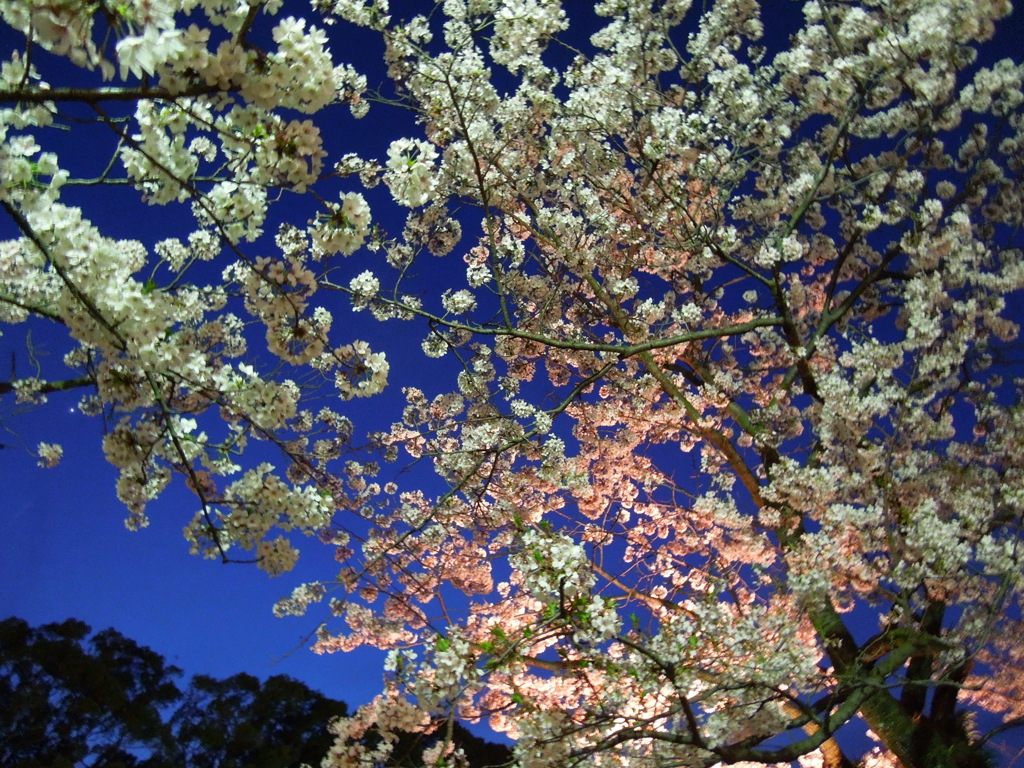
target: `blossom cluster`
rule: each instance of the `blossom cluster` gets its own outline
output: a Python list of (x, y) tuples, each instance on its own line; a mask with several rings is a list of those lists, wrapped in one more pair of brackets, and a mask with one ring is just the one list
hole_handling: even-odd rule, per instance
[(435, 184), (432, 172), (432, 163), (437, 157), (437, 153), (432, 145), (424, 141), (409, 139), (401, 139), (392, 143), (388, 150), (387, 170), (383, 178), (398, 203), (411, 207), (418, 207), (429, 201)]

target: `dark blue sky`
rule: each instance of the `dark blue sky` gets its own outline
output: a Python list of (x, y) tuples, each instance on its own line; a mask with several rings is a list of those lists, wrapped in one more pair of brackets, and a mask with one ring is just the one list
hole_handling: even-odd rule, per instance
[[(21, 616), (34, 624), (77, 617), (98, 629), (110, 626), (159, 652), (189, 673), (207, 673), (222, 677), (243, 671), (263, 677), (288, 673), (333, 697), (355, 704), (366, 702), (379, 688), (381, 655), (371, 652), (317, 657), (308, 651), (306, 638), (320, 617), (314, 610), (309, 617), (276, 619), (271, 612), (272, 605), (301, 581), (331, 574), (330, 551), (311, 539), (299, 543), (303, 556), (296, 571), (272, 580), (251, 565), (225, 565), (192, 557), (180, 531), (197, 508), (195, 497), (177, 483), (151, 507), (151, 526), (137, 533), (125, 530), (123, 508), (113, 493), (116, 473), (99, 452), (100, 426), (98, 420), (68, 412), (76, 397), (53, 397), (46, 408), (4, 422), (18, 436), (4, 435), (5, 449), (0, 456), (4, 479), (0, 511), (5, 539), (0, 557), (0, 614)], [(56, 439), (65, 445), (65, 458), (59, 467), (43, 472), (22, 444)]]

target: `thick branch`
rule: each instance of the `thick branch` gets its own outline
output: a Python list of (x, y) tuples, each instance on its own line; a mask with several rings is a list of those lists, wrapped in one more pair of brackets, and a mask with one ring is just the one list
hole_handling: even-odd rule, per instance
[(865, 664), (864, 655), (829, 600), (808, 607), (808, 614), (832, 661), (842, 685), (872, 692), (859, 706), (860, 714), (889, 750), (908, 768), (955, 768), (955, 760), (937, 730), (926, 720), (914, 720), (886, 688), (885, 681), (905, 664), (922, 653), (933, 653), (936, 638), (916, 633), (894, 637), (893, 648), (874, 668)]
[(127, 345), (124, 339), (120, 334), (106, 319), (90, 297), (86, 296), (71, 279), (66, 269), (57, 261), (53, 259), (48, 247), (41, 239), (25, 216), (8, 201), (2, 200), (0, 204), (14, 220), (20, 230), (39, 250), (61, 279), (67, 289), (82, 306), (90, 316), (111, 333), (117, 341), (120, 349), (125, 349)]
[[(756, 328), (778, 326), (784, 321), (780, 316), (759, 317), (733, 325), (691, 331), (674, 336), (630, 344), (599, 343), (580, 340), (555, 338), (506, 326), (483, 326), (453, 321), (399, 301), (381, 299), (387, 304), (451, 330), (462, 331), (485, 336), (510, 337), (533, 341), (548, 347), (577, 351), (601, 352), (615, 354), (624, 359), (646, 352), (680, 345), (695, 341), (742, 335)], [(323, 287), (348, 292), (341, 285), (324, 282)]]
[(181, 98), (188, 98), (234, 90), (203, 83), (179, 90), (156, 87), (123, 88), (117, 87), (40, 89), (36, 88), (12, 89), (0, 90), (0, 103), (11, 103), (15, 104), (57, 102), (74, 102), (92, 104), (107, 102), (131, 102), (145, 100), (159, 100), (170, 101)]
[[(44, 394), (66, 391), (82, 387), (93, 385), (95, 382), (92, 377), (85, 376), (76, 378), (59, 381), (45, 382), (39, 386), (33, 388), (33, 392)], [(0, 382), (0, 396), (11, 392), (15, 390), (15, 383), (9, 381), (5, 382)]]

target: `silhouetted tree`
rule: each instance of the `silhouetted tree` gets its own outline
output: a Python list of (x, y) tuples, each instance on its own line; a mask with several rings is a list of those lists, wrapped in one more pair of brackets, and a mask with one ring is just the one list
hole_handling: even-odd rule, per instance
[(163, 753), (169, 765), (197, 768), (277, 768), (319, 763), (334, 739), (325, 728), (330, 719), (347, 714), (347, 706), (342, 702), (333, 700), (284, 675), (272, 676), (264, 684), (250, 674), (241, 673), (221, 681), (202, 674), (195, 676), (180, 705), (168, 721), (172, 732), (171, 747)]
[(182, 697), (175, 681), (182, 671), (165, 663), (164, 657), (108, 628), (89, 637), (90, 627), (81, 621), (69, 620), (33, 628), (21, 619), (10, 618), (0, 622), (0, 764), (6, 768), (60, 768), (78, 766), (93, 768), (130, 768), (155, 766), (151, 749), (163, 738), (166, 728), (161, 712)]
[[(174, 681), (183, 673), (159, 654), (110, 628), (93, 634), (88, 624), (75, 619), (33, 627), (18, 617), (0, 621), (0, 768), (297, 768), (302, 765), (318, 765), (335, 739), (326, 726), (332, 719), (347, 715), (346, 703), (329, 698), (287, 675), (275, 675), (264, 682), (244, 672), (223, 680), (196, 674), (183, 691)], [(506, 764), (512, 755), (508, 747), (488, 742), (455, 725), (452, 741), (464, 750), (472, 768)], [(400, 738), (410, 761), (416, 752), (412, 747), (438, 737), (406, 734)]]

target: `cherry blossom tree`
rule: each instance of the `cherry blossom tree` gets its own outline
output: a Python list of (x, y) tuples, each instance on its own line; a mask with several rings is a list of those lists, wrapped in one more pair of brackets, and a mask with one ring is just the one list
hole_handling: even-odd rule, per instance
[[(288, 16), (259, 39), (257, 26), (281, 4), (169, 0), (108, 5), (36, 0), (0, 7), (26, 43), (2, 65), (3, 206), (21, 235), (1, 245), (3, 320), (45, 319), (68, 328), (74, 377), (23, 377), (4, 385), (26, 402), (66, 388), (88, 388), (81, 407), (113, 422), (104, 443), (133, 525), (176, 472), (201, 500), (186, 534), (196, 552), (219, 558), (246, 549), (271, 574), (288, 569), (297, 552), (280, 530), (319, 534), (343, 565), (339, 576), (299, 587), (276, 610), (295, 615), (330, 597), (316, 652), (370, 645), (389, 650), (383, 695), (332, 727), (338, 738), (325, 767), (386, 764), (397, 731), (448, 731), (456, 718), (483, 719), (513, 738), (522, 767), (767, 765), (982, 766), (997, 735), (1024, 723), (1022, 649), (1024, 408), (1009, 356), (1019, 330), (1007, 308), (1024, 285), (1020, 175), (1024, 159), (1023, 67), (983, 57), (1010, 5), (1002, 0), (815, 1), (780, 14), (751, 0), (720, 0), (699, 11), (686, 2), (601, 1), (589, 40), (552, 0), (449, 0), (412, 18), (357, 0), (317, 3), (323, 24), (364, 27), (384, 40), (391, 89), (371, 95), (354, 69), (332, 63), (320, 28)], [(79, 185), (41, 138), (70, 106), (85, 107), (117, 137), (111, 163), (95, 183), (133, 185), (151, 204), (190, 203), (194, 230), (151, 245), (108, 238), (62, 198)], [(326, 390), (343, 401), (380, 392), (388, 379), (387, 340), (337, 339), (331, 318), (346, 304), (422, 341), (423, 354), (449, 364), (432, 391), (408, 385), (393, 425), (374, 434), (371, 455), (346, 454), (359, 434), (344, 406), (318, 406)], [(330, 167), (315, 114), (340, 100), (360, 116), (373, 98), (406, 107), (419, 119), (418, 135), (396, 136), (380, 160), (345, 154)], [(273, 258), (248, 254), (282, 192), (309, 192), (320, 213), (278, 229)], [(40, 48), (123, 85), (83, 88), (45, 85), (34, 61)], [(381, 182), (408, 215), (399, 233), (372, 224), (366, 190)], [(429, 462), (445, 488), (407, 482), (401, 468)], [(866, 726), (878, 747), (848, 755), (844, 733)], [(424, 765), (459, 764), (448, 738), (423, 753)], [(248, 461), (241, 452), (255, 441), (279, 448), (280, 462)], [(338, 254), (367, 268), (339, 281)], [(40, 463), (56, 463), (60, 447), (42, 445)]]
[[(260, 566), (272, 574), (289, 569), (297, 552), (285, 538), (266, 535), (275, 527), (310, 532), (327, 528), (334, 507), (331, 487), (316, 469), (346, 441), (351, 423), (329, 406), (314, 414), (299, 407), (302, 377), (279, 375), (276, 365), (244, 362), (253, 321), (263, 328), (268, 357), (318, 380), (332, 379), (343, 399), (370, 395), (384, 387), (388, 363), (364, 342), (328, 346), (332, 313), (311, 301), (319, 286), (311, 264), (359, 249), (369, 233), (369, 210), (362, 195), (349, 191), (333, 201), (323, 199), (310, 225), (281, 228), (277, 257), (251, 256), (242, 247), (260, 237), (270, 205), (287, 192), (308, 192), (313, 183), (340, 171), (326, 168), (321, 129), (307, 117), (333, 103), (347, 100), (358, 113), (363, 80), (349, 67), (332, 63), (324, 30), (292, 17), (278, 19), (258, 43), (249, 40), (262, 17), (278, 13), (281, 3), (172, 2), (89, 3), (56, 1), (0, 4), (3, 20), (25, 38), (2, 65), (3, 187), (0, 202), (22, 237), (4, 242), (0, 311), (6, 323), (41, 318), (64, 326), (75, 343), (64, 360), (79, 375), (59, 380), (26, 374), (4, 385), (21, 402), (40, 402), (54, 391), (87, 387), (80, 409), (111, 420), (102, 450), (120, 472), (117, 493), (129, 510), (129, 528), (146, 525), (145, 507), (178, 471), (203, 503), (187, 534), (196, 553), (223, 558), (230, 544), (256, 551)], [(189, 204), (193, 218), (179, 237), (148, 244), (104, 235), (81, 208), (61, 202), (69, 193), (128, 184), (150, 205)], [(95, 177), (76, 177), (42, 143), (70, 125), (100, 128), (94, 153), (108, 152), (106, 166)], [(268, 463), (243, 468), (235, 461), (252, 438), (275, 441), (289, 456), (296, 474), (286, 479)], [(46, 65), (65, 78), (73, 64), (121, 85), (53, 87), (43, 79)], [(217, 436), (205, 433), (196, 418), (213, 407), (219, 412)], [(53, 466), (61, 457), (60, 445), (40, 445), (40, 463)], [(326, 435), (307, 450), (289, 442), (297, 432)]]

